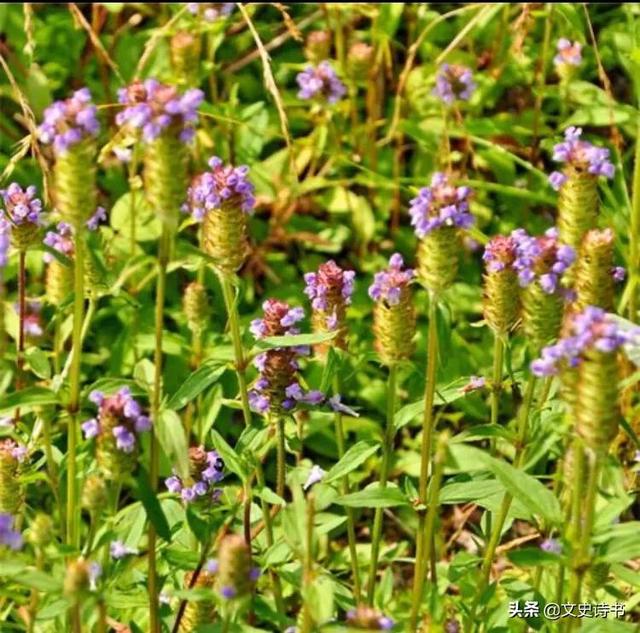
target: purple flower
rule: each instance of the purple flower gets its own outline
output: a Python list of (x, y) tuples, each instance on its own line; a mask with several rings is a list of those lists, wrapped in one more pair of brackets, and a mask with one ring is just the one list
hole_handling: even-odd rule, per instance
[(559, 282), (563, 274), (575, 260), (575, 251), (570, 246), (559, 243), (557, 229), (552, 228), (547, 230), (543, 236), (533, 237), (529, 235), (522, 229), (515, 230), (512, 235), (516, 242), (516, 258), (513, 266), (518, 273), (520, 285), (525, 287), (536, 281), (545, 293), (552, 294), (560, 290)]
[(308, 476), (302, 488), (306, 491), (313, 485), (321, 481), (327, 472), (317, 465), (313, 465), (309, 472)]
[(612, 277), (614, 281), (619, 283), (625, 280), (626, 275), (626, 271), (624, 267), (620, 266), (614, 266), (611, 271)]
[(7, 513), (0, 513), (0, 544), (8, 547), (13, 550), (19, 550), (22, 546), (23, 541), (20, 532), (19, 532), (13, 528), (14, 524), (14, 517)]
[(118, 91), (118, 101), (126, 107), (116, 115), (116, 124), (120, 126), (127, 126), (141, 131), (144, 142), (151, 142), (157, 138), (166, 131), (176, 135), (182, 142), (187, 142), (194, 136), (194, 126), (198, 119), (197, 110), (204, 97), (204, 93), (198, 89), (190, 89), (180, 96), (175, 86), (163, 84), (151, 78), (143, 82), (137, 81)]
[(629, 342), (637, 340), (640, 335), (640, 327), (629, 330), (622, 329), (614, 319), (599, 307), (587, 306), (583, 311), (572, 316), (569, 326), (567, 335), (552, 345), (543, 348), (540, 358), (535, 360), (531, 364), (531, 369), (535, 376), (549, 376), (557, 374), (562, 366), (572, 368), (578, 366), (582, 361), (585, 352), (590, 349), (595, 349), (605, 353), (612, 353)]
[(322, 391), (318, 390), (310, 390), (303, 396), (302, 401), (308, 404), (313, 405), (318, 405), (323, 403), (326, 396)]
[(91, 101), (91, 94), (87, 88), (78, 89), (68, 100), (55, 102), (44, 111), (44, 119), (37, 131), (40, 141), (45, 145), (52, 145), (56, 155), (63, 154), (71, 147), (90, 137), (96, 137), (100, 127), (97, 117), (97, 108)]
[(90, 231), (95, 231), (101, 222), (106, 222), (107, 216), (105, 208), (101, 206), (98, 206), (94, 214), (87, 220), (86, 225)]
[(557, 43), (557, 54), (554, 58), (554, 64), (557, 66), (569, 65), (570, 66), (579, 66), (582, 61), (582, 45), (576, 41), (572, 42), (565, 38), (560, 38)]
[(173, 493), (177, 493), (181, 492), (182, 488), (182, 484), (179, 477), (175, 475), (168, 477), (165, 481), (165, 485), (169, 492)]
[[(74, 245), (72, 237), (72, 227), (67, 223), (61, 222), (56, 225), (57, 231), (48, 231), (43, 239), (43, 243), (60, 253), (68, 257), (72, 255), (74, 250)], [(47, 263), (51, 263), (54, 259), (54, 256), (45, 252), (42, 259)]]
[(314, 99), (325, 101), (330, 104), (334, 104), (346, 94), (346, 88), (328, 61), (322, 61), (316, 66), (310, 65), (306, 66), (304, 70), (297, 75), (296, 80), (300, 89), (298, 93), (298, 97), (305, 100)]
[(187, 192), (187, 202), (183, 207), (183, 211), (191, 214), (198, 222), (202, 221), (206, 214), (211, 211), (223, 212), (226, 204), (241, 208), (247, 214), (252, 213), (255, 206), (254, 187), (248, 178), (249, 168), (245, 166), (234, 167), (230, 165), (225, 165), (219, 157), (214, 156), (207, 162), (211, 170), (201, 174), (194, 179)]
[[(306, 284), (304, 291), (311, 301), (313, 310), (325, 311), (332, 310), (332, 315), (335, 319), (335, 304), (339, 302), (345, 305), (350, 305), (354, 287), (355, 271), (344, 271), (334, 261), (330, 261), (320, 265), (317, 273), (308, 273), (303, 276)], [(329, 329), (335, 329), (327, 324)]]
[(189, 12), (193, 15), (198, 15), (202, 9), (202, 16), (206, 22), (214, 22), (220, 18), (228, 17), (232, 12), (234, 8), (234, 3), (188, 3), (187, 6)]
[(113, 435), (116, 439), (116, 444), (117, 448), (126, 453), (132, 453), (135, 447), (135, 437), (124, 425), (120, 425), (113, 428)]
[(475, 220), (469, 210), (469, 201), (472, 191), (469, 187), (462, 186), (456, 187), (451, 184), (448, 178), (444, 173), (436, 172), (432, 177), (430, 186), (421, 188), (417, 197), (411, 200), (409, 212), (411, 219), (411, 223), (417, 236), (421, 239), (431, 232), (441, 227), (450, 227), (469, 228)]
[(436, 86), (433, 93), (440, 98), (445, 104), (449, 105), (453, 104), (456, 100), (468, 101), (472, 95), (476, 88), (472, 73), (469, 68), (459, 65), (443, 64), (440, 68), (436, 80)]
[(482, 389), (486, 386), (486, 379), (483, 377), (473, 375), (469, 377), (469, 382), (461, 388), (461, 391), (466, 394), (470, 392)]
[(215, 559), (210, 559), (206, 562), (205, 566), (205, 570), (209, 573), (213, 574), (217, 573), (219, 568), (219, 564), (217, 560)]
[(98, 420), (94, 418), (91, 418), (83, 423), (81, 426), (82, 432), (84, 433), (85, 439), (90, 439), (95, 437), (99, 434), (100, 430), (100, 426)]
[(402, 290), (407, 286), (414, 277), (414, 273), (413, 269), (408, 269), (402, 270), (404, 263), (402, 257), (398, 252), (390, 257), (388, 269), (375, 274), (373, 284), (369, 287), (368, 292), (369, 296), (375, 301), (383, 301), (390, 305), (396, 305), (399, 303)]
[(261, 394), (255, 390), (251, 390), (248, 394), (249, 403), (251, 410), (257, 413), (264, 414), (268, 412), (270, 408), (270, 402), (268, 396)]
[(329, 398), (328, 402), (333, 411), (345, 414), (346, 415), (354, 417), (359, 417), (358, 413), (349, 407), (341, 403), (341, 394), (336, 394), (330, 398)]
[(552, 538), (548, 538), (543, 541), (540, 545), (540, 549), (546, 552), (553, 553), (558, 555), (562, 553), (562, 546), (560, 542)]
[[(577, 172), (591, 174), (595, 176), (603, 176), (613, 179), (615, 168), (610, 159), (610, 153), (608, 149), (595, 146), (587, 141), (581, 140), (582, 129), (572, 126), (565, 130), (565, 140), (561, 143), (555, 145), (553, 152), (553, 161), (564, 163)], [(567, 174), (555, 171), (549, 177), (549, 182), (554, 189), (559, 190), (567, 180)]]
[(394, 620), (386, 616), (381, 616), (378, 620), (379, 629), (382, 630), (389, 630), (393, 628), (395, 623), (394, 624)]
[(220, 592), (222, 597), (226, 599), (231, 599), (235, 597), (237, 593), (236, 589), (233, 587), (229, 586), (225, 586), (223, 587), (222, 587)]
[(102, 568), (99, 563), (94, 561), (90, 563), (89, 568), (89, 573), (90, 589), (95, 592), (97, 585), (97, 580), (101, 577), (102, 573)]
[(13, 182), (6, 189), (0, 190), (0, 196), (3, 202), (4, 211), (0, 210), (0, 217), (4, 217), (12, 224), (18, 226), (27, 223), (38, 225), (42, 222), (42, 202), (37, 196), (37, 190), (35, 186), (28, 186), (24, 191), (18, 183)]
[(137, 554), (137, 550), (136, 550), (125, 545), (122, 541), (115, 540), (110, 543), (110, 555), (112, 559), (117, 560), (121, 559), (129, 555)]
[(483, 258), (486, 268), (489, 273), (496, 273), (514, 267), (517, 254), (517, 247), (518, 243), (516, 238), (513, 234), (509, 236), (500, 235), (491, 239), (488, 243), (483, 254)]

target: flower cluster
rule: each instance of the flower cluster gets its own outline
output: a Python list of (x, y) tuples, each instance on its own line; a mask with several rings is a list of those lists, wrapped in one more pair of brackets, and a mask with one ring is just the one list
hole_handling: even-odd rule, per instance
[(103, 206), (98, 206), (94, 214), (87, 220), (86, 224), (87, 228), (91, 231), (95, 231), (97, 229), (101, 222), (106, 222), (107, 218), (106, 210)]
[(115, 560), (119, 560), (127, 556), (138, 554), (137, 550), (128, 546), (124, 542), (117, 540), (113, 540), (110, 544), (109, 550), (111, 558)]
[(518, 252), (518, 238), (520, 234), (515, 230), (510, 236), (499, 235), (492, 238), (486, 246), (483, 255), (483, 259), (488, 273), (497, 273), (514, 267)]
[(17, 226), (28, 223), (37, 225), (41, 223), (42, 217), (42, 202), (37, 196), (37, 190), (35, 186), (28, 186), (24, 191), (18, 183), (12, 182), (7, 189), (0, 190), (0, 196), (4, 203), (4, 212), (0, 209), (0, 216), (5, 216), (10, 223)]
[[(48, 231), (43, 239), (43, 243), (60, 253), (66, 256), (72, 255), (74, 250), (74, 245), (72, 237), (72, 229), (71, 225), (65, 222), (59, 222), (56, 227), (56, 231)], [(47, 263), (51, 263), (55, 259), (52, 254), (45, 252), (42, 259)]]
[[(586, 173), (597, 176), (613, 177), (615, 169), (613, 164), (610, 160), (610, 151), (606, 148), (597, 147), (587, 141), (581, 140), (582, 129), (572, 126), (565, 130), (565, 140), (561, 143), (554, 145), (553, 160), (557, 162), (561, 162), (566, 164), (578, 173)], [(549, 176), (549, 182), (555, 190), (559, 190), (568, 180), (568, 175), (559, 171), (554, 171)]]
[(0, 513), (0, 544), (8, 547), (13, 550), (19, 550), (22, 546), (23, 539), (19, 531), (14, 529), (14, 518), (11, 514), (5, 513)]
[(346, 615), (347, 622), (350, 626), (358, 629), (377, 630), (391, 630), (394, 626), (394, 621), (390, 618), (383, 615), (372, 607), (364, 605), (360, 605), (357, 607), (349, 610)]
[(440, 98), (445, 104), (449, 105), (453, 104), (456, 100), (461, 100), (465, 101), (470, 99), (476, 87), (471, 70), (467, 67), (455, 64), (445, 64), (440, 67), (436, 80), (436, 86), (433, 93)]
[(474, 219), (469, 210), (469, 200), (472, 190), (465, 186), (456, 187), (451, 184), (446, 174), (438, 172), (433, 175), (430, 186), (421, 188), (417, 197), (411, 200), (409, 212), (411, 217), (411, 224), (414, 228), (416, 235), (420, 238), (443, 226), (467, 228), (473, 224)]
[(248, 594), (261, 574), (260, 569), (252, 565), (251, 550), (242, 536), (234, 534), (223, 537), (218, 550), (218, 558), (209, 560), (205, 565), (205, 571), (209, 574), (216, 575), (221, 596), (226, 599), (240, 598)]
[(557, 43), (557, 54), (554, 58), (554, 64), (557, 66), (563, 66), (567, 65), (572, 66), (579, 66), (582, 61), (582, 45), (576, 41), (572, 42), (566, 38), (560, 38)]
[(512, 236), (517, 240), (517, 257), (513, 265), (518, 272), (519, 283), (523, 287), (528, 286), (536, 280), (544, 292), (548, 294), (553, 294), (558, 290), (560, 277), (569, 268), (576, 258), (575, 250), (569, 246), (559, 242), (557, 229), (551, 227), (541, 237), (533, 237), (527, 234), (524, 229), (519, 229), (513, 232)]
[(403, 289), (407, 287), (413, 278), (415, 273), (413, 269), (403, 269), (404, 263), (402, 256), (397, 252), (390, 257), (388, 269), (375, 274), (373, 284), (369, 287), (368, 292), (369, 296), (376, 302), (384, 302), (390, 306), (397, 305), (400, 301)]
[(39, 140), (46, 145), (52, 144), (55, 154), (59, 155), (65, 152), (71, 147), (88, 138), (97, 136), (100, 127), (97, 117), (97, 107), (91, 102), (92, 97), (88, 88), (83, 88), (74, 92), (71, 98), (61, 101), (57, 101), (44, 110), (44, 119), (38, 130)]
[(334, 261), (330, 261), (320, 265), (317, 272), (305, 273), (304, 278), (306, 286), (304, 291), (311, 301), (313, 312), (314, 326), (320, 331), (336, 331), (344, 322), (346, 306), (350, 305), (354, 287), (355, 271), (346, 271), (340, 268)]
[(575, 368), (581, 363), (585, 351), (592, 349), (606, 353), (611, 353), (640, 336), (640, 328), (625, 330), (606, 312), (600, 308), (588, 305), (582, 312), (573, 315), (569, 327), (569, 334), (553, 344), (544, 348), (539, 359), (534, 360), (531, 365), (532, 372), (537, 376), (549, 376), (557, 374), (561, 367)]
[(234, 7), (234, 3), (188, 3), (187, 6), (188, 11), (193, 15), (199, 15), (202, 11), (202, 16), (206, 22), (214, 22), (220, 18), (228, 17), (233, 11)]
[(211, 493), (211, 500), (216, 500), (220, 493), (219, 489), (212, 487), (224, 478), (224, 462), (216, 450), (206, 451), (201, 447), (190, 447), (189, 452), (190, 474), (191, 481), (189, 486), (175, 473), (165, 480), (165, 485), (169, 491), (180, 495), (185, 502), (191, 502)]
[(309, 65), (301, 72), (297, 75), (296, 80), (300, 89), (298, 93), (298, 97), (306, 100), (316, 98), (321, 98), (325, 100), (330, 104), (334, 104), (346, 94), (346, 87), (338, 77), (335, 71), (328, 61), (322, 61), (317, 66)]
[(90, 419), (84, 422), (81, 427), (87, 439), (99, 436), (110, 431), (115, 441), (116, 448), (123, 453), (132, 453), (136, 446), (136, 435), (149, 430), (152, 426), (149, 417), (143, 414), (141, 405), (133, 398), (128, 387), (123, 387), (112, 396), (105, 396), (101, 391), (92, 391), (89, 397), (90, 401), (97, 405), (99, 409), (98, 417)]
[(255, 205), (254, 187), (247, 177), (249, 170), (247, 166), (234, 167), (230, 165), (225, 165), (219, 157), (214, 156), (207, 162), (211, 170), (196, 177), (187, 191), (187, 201), (182, 208), (183, 212), (191, 213), (196, 221), (202, 221), (209, 211), (219, 210), (224, 204), (238, 206), (246, 213), (251, 213)]
[(204, 97), (203, 91), (196, 89), (190, 89), (180, 95), (175, 86), (163, 84), (154, 79), (148, 79), (143, 82), (135, 82), (129, 86), (118, 91), (118, 101), (127, 107), (116, 115), (116, 123), (120, 126), (128, 125), (133, 128), (141, 130), (144, 141), (150, 142), (156, 139), (166, 130), (171, 128), (178, 134), (181, 141), (186, 142), (190, 141), (196, 132), (194, 126), (198, 117), (197, 110)]

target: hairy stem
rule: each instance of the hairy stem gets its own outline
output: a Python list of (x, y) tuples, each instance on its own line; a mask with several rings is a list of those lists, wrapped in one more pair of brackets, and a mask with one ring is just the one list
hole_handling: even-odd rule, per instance
[[(355, 514), (353, 508), (346, 507), (347, 531), (348, 543), (352, 568), (354, 600), (359, 603), (361, 592), (361, 587), (359, 569), (357, 555), (357, 543), (355, 527)], [(334, 417), (337, 447), (339, 461), (345, 455), (345, 435), (342, 414), (336, 410)], [(341, 484), (343, 495), (349, 494), (350, 490), (349, 476), (348, 474), (343, 477)], [(333, 382), (333, 387), (335, 395), (340, 393), (339, 375), (335, 375)]]
[(410, 620), (412, 631), (416, 628), (422, 599), (425, 573), (429, 561), (426, 555), (425, 536), (427, 494), (433, 438), (434, 414), (434, 404), (438, 355), (438, 343), (436, 322), (437, 304), (437, 296), (431, 292), (429, 307), (427, 366), (424, 399), (424, 408), (422, 426), (421, 465), (419, 485), (419, 502), (421, 506), (418, 518), (418, 531), (416, 537), (416, 552), (414, 568), (413, 590)]
[[(630, 224), (630, 235), (629, 278), (628, 283), (630, 292), (629, 293), (628, 314), (631, 321), (636, 322), (637, 318), (637, 291), (638, 277), (640, 273), (640, 258), (638, 246), (638, 242), (640, 239), (640, 134), (636, 141), (633, 177), (632, 210)], [(639, 120), (639, 130), (640, 128), (640, 118)]]
[(277, 495), (284, 499), (286, 475), (286, 458), (285, 435), (285, 431), (284, 418), (279, 414), (275, 421), (276, 426), (277, 444), (277, 465), (276, 488)]
[[(156, 291), (154, 369), (154, 378), (152, 402), (152, 418), (154, 426), (154, 431), (151, 436), (150, 465), (150, 484), (153, 490), (157, 490), (159, 463), (159, 448), (157, 432), (162, 395), (162, 377), (163, 355), (162, 349), (164, 309), (167, 271), (170, 249), (171, 232), (168, 226), (163, 225), (158, 252), (158, 277)], [(159, 633), (160, 629), (158, 614), (159, 607), (158, 598), (159, 591), (156, 564), (156, 545), (157, 535), (154, 525), (150, 522), (148, 528), (148, 575), (149, 617), (150, 633)]]
[[(397, 388), (397, 366), (395, 363), (389, 366), (387, 394), (387, 413), (386, 426), (383, 444), (383, 458), (379, 484), (381, 489), (386, 488), (390, 469), (393, 450), (395, 405)], [(373, 526), (370, 566), (367, 591), (367, 603), (372, 606), (376, 581), (379, 554), (382, 531), (383, 508), (376, 508)]]
[(77, 486), (77, 445), (78, 423), (80, 391), (80, 377), (83, 333), (84, 307), (84, 251), (83, 226), (76, 226), (74, 232), (75, 239), (74, 252), (74, 293), (71, 361), (69, 373), (70, 389), (69, 402), (68, 445), (67, 494), (67, 544), (76, 549), (79, 547), (79, 506), (77, 502), (78, 493)]

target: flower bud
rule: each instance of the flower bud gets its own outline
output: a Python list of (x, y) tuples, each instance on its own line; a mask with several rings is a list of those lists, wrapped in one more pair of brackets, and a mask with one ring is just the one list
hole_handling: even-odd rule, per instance
[(170, 45), (170, 54), (173, 70), (178, 82), (189, 86), (196, 85), (198, 81), (201, 47), (201, 40), (199, 34), (185, 31), (179, 31), (171, 38)]
[(36, 197), (36, 189), (33, 185), (24, 190), (15, 182), (10, 184), (6, 190), (0, 190), (0, 196), (2, 200), (4, 209), (0, 209), (0, 217), (4, 218), (10, 223), (10, 237), (13, 247), (19, 251), (24, 252), (37, 241), (41, 221), (42, 201)]
[[(199, 628), (212, 622), (215, 614), (215, 602), (210, 598), (205, 598), (197, 601), (191, 600), (187, 603), (179, 629), (180, 633), (195, 633)], [(202, 589), (213, 589), (215, 582), (215, 576), (204, 569), (199, 573), (194, 583), (193, 578), (194, 572), (189, 572), (185, 575), (184, 584), (185, 588)]]
[(610, 564), (603, 562), (599, 562), (591, 565), (589, 568), (587, 579), (587, 583), (592, 592), (594, 592), (604, 587), (608, 579), (610, 571)]
[(347, 63), (350, 75), (357, 81), (362, 81), (366, 80), (372, 67), (374, 50), (372, 46), (364, 42), (355, 42), (349, 49), (347, 56)]
[(36, 547), (43, 548), (50, 544), (53, 540), (55, 532), (55, 527), (51, 516), (43, 513), (38, 513), (33, 520), (27, 534), (27, 540)]
[(614, 235), (611, 229), (600, 230), (592, 229), (586, 233), (580, 248), (580, 254), (575, 269), (575, 283), (576, 299), (573, 306), (577, 311), (581, 311), (589, 305), (601, 307), (609, 312), (613, 309), (615, 281), (612, 274), (613, 265)]
[(105, 479), (98, 474), (92, 474), (87, 477), (84, 483), (81, 500), (82, 507), (93, 514), (100, 514), (105, 507), (108, 499)]
[(218, 583), (220, 592), (222, 596), (229, 599), (240, 598), (247, 595), (252, 591), (256, 578), (256, 572), (252, 566), (250, 547), (241, 535), (226, 535), (221, 541), (218, 552)]
[(355, 608), (348, 611), (346, 617), (348, 625), (352, 628), (372, 631), (375, 630), (388, 630), (394, 627), (394, 621), (385, 616), (372, 607), (361, 604)]
[(318, 63), (328, 58), (330, 54), (331, 46), (331, 33), (328, 31), (317, 30), (309, 33), (307, 37), (306, 44), (304, 52), (307, 59), (313, 63)]
[(92, 563), (83, 558), (79, 558), (68, 563), (63, 584), (63, 592), (66, 597), (78, 602), (90, 591), (95, 589), (95, 584), (101, 573), (100, 566), (96, 563)]
[(19, 478), (21, 473), (21, 463), (24, 459), (27, 450), (22, 446), (10, 439), (0, 440), (0, 513), (17, 514), (22, 506), (24, 499), (23, 488)]
[(204, 328), (209, 315), (210, 309), (207, 293), (205, 287), (197, 281), (193, 281), (187, 285), (184, 291), (183, 298), (183, 308), (189, 329), (195, 333), (201, 332)]

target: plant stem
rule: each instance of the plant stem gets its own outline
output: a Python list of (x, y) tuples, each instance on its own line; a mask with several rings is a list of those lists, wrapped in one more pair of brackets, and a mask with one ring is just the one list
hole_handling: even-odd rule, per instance
[[(17, 366), (17, 375), (16, 386), (19, 390), (22, 385), (22, 375), (24, 367), (25, 331), (26, 307), (26, 252), (20, 249), (19, 256), (18, 291), (19, 295), (19, 322), (18, 341), (16, 362)], [(19, 410), (15, 415), (19, 421)]]
[[(383, 457), (379, 485), (382, 490), (386, 487), (390, 469), (393, 450), (393, 441), (395, 433), (394, 422), (397, 385), (397, 364), (393, 363), (389, 367), (387, 393), (387, 413), (386, 426), (383, 444)], [(372, 537), (371, 555), (367, 594), (367, 603), (372, 607), (377, 576), (378, 561), (382, 531), (383, 508), (376, 508), (374, 518)]]
[[(305, 532), (305, 555), (303, 577), (304, 587), (310, 587), (313, 580), (313, 540), (314, 530), (315, 500), (312, 492), (307, 495), (306, 531)], [(314, 623), (309, 605), (309, 596), (307, 595), (304, 601), (301, 633), (312, 633)]]
[[(497, 425), (498, 421), (499, 411), (500, 396), (502, 389), (502, 375), (504, 351), (505, 346), (502, 337), (496, 334), (494, 338), (493, 365), (491, 399), (491, 418), (490, 420), (492, 425)], [(495, 452), (495, 446), (493, 446), (493, 452)], [(495, 444), (494, 439), (491, 444)]]
[(237, 305), (234, 295), (232, 282), (230, 276), (222, 272), (219, 272), (223, 295), (228, 317), (229, 327), (234, 350), (235, 366), (238, 382), (244, 420), (246, 426), (251, 425), (251, 412), (249, 404), (246, 377), (246, 360), (245, 360), (240, 329)]
[[(353, 590), (355, 603), (359, 603), (361, 594), (361, 589), (360, 578), (357, 554), (357, 543), (355, 527), (355, 516), (353, 508), (346, 507), (347, 531), (348, 541), (352, 570), (354, 588)], [(336, 438), (338, 453), (338, 458), (341, 460), (345, 453), (345, 435), (342, 414), (337, 410), (334, 415)], [(350, 489), (349, 477), (348, 474), (343, 477), (341, 484), (343, 495), (349, 494)], [(335, 375), (333, 382), (334, 395), (340, 393), (339, 375)]]
[[(270, 569), (269, 574), (272, 586), (277, 612), (283, 615), (285, 614), (285, 608), (282, 593), (282, 589), (279, 576), (274, 570)], [(267, 546), (270, 549), (274, 543), (273, 527), (271, 513), (267, 503), (263, 498), (261, 503)], [(266, 484), (261, 463), (257, 459), (256, 472), (256, 477), (259, 486), (263, 488)]]
[(412, 630), (416, 629), (422, 599), (424, 579), (428, 562), (425, 553), (425, 536), (427, 493), (433, 437), (434, 415), (434, 404), (438, 358), (438, 342), (436, 322), (437, 304), (437, 295), (430, 293), (429, 311), (427, 365), (424, 399), (424, 408), (422, 426), (421, 465), (419, 487), (419, 500), (420, 506), (416, 539), (416, 552), (414, 568), (413, 591), (410, 621)]
[(277, 467), (276, 490), (276, 494), (284, 499), (286, 475), (286, 456), (284, 418), (279, 414), (275, 421), (276, 423), (277, 445)]
[[(162, 377), (163, 355), (162, 349), (164, 309), (167, 271), (170, 249), (171, 232), (169, 227), (164, 223), (160, 240), (158, 254), (158, 277), (156, 291), (154, 369), (154, 379), (152, 401), (152, 418), (154, 426), (154, 431), (151, 436), (150, 465), (150, 483), (152, 490), (156, 490), (158, 482), (159, 458), (159, 449), (157, 433), (162, 394)], [(148, 580), (150, 633), (160, 633), (160, 625), (158, 617), (158, 587), (156, 563), (156, 543), (157, 535), (153, 523), (149, 522), (148, 531)]]
[[(636, 141), (633, 178), (632, 205), (632, 210), (630, 222), (630, 229), (629, 244), (630, 248), (629, 263), (629, 278), (628, 282), (630, 289), (628, 309), (629, 319), (635, 323), (637, 319), (637, 289), (638, 277), (640, 273), (640, 261), (638, 245), (638, 240), (640, 240), (640, 133)], [(640, 116), (639, 118), (639, 132), (640, 130)]]
[(71, 362), (69, 373), (70, 388), (69, 405), (68, 441), (67, 498), (67, 544), (75, 549), (79, 548), (79, 506), (77, 502), (77, 442), (80, 387), (80, 378), (82, 347), (82, 333), (84, 314), (84, 252), (83, 225), (74, 226), (75, 243), (74, 248), (74, 293)]
[[(489, 542), (484, 553), (481, 569), (481, 576), (471, 610), (471, 623), (476, 624), (475, 616), (479, 601), (489, 582), (492, 563), (513, 498), (508, 491), (504, 496), (501, 505), (495, 524), (492, 529)], [(535, 392), (536, 378), (532, 374), (529, 379), (524, 401), (520, 411), (514, 464), (515, 468), (522, 468), (525, 453), (524, 449), (533, 397)]]
[[(587, 490), (583, 489), (584, 476), (575, 479), (575, 496), (579, 498), (582, 503), (578, 505), (578, 514), (574, 517), (573, 534), (576, 538), (570, 542), (576, 543), (572, 563), (573, 571), (570, 583), (570, 600), (576, 604), (580, 602), (582, 583), (589, 564), (589, 553), (599, 478), (602, 461), (600, 453), (589, 451), (583, 458), (583, 463), (588, 469)], [(571, 631), (574, 627), (574, 618), (568, 618), (567, 630)], [(588, 457), (588, 462), (584, 464), (584, 457)]]

